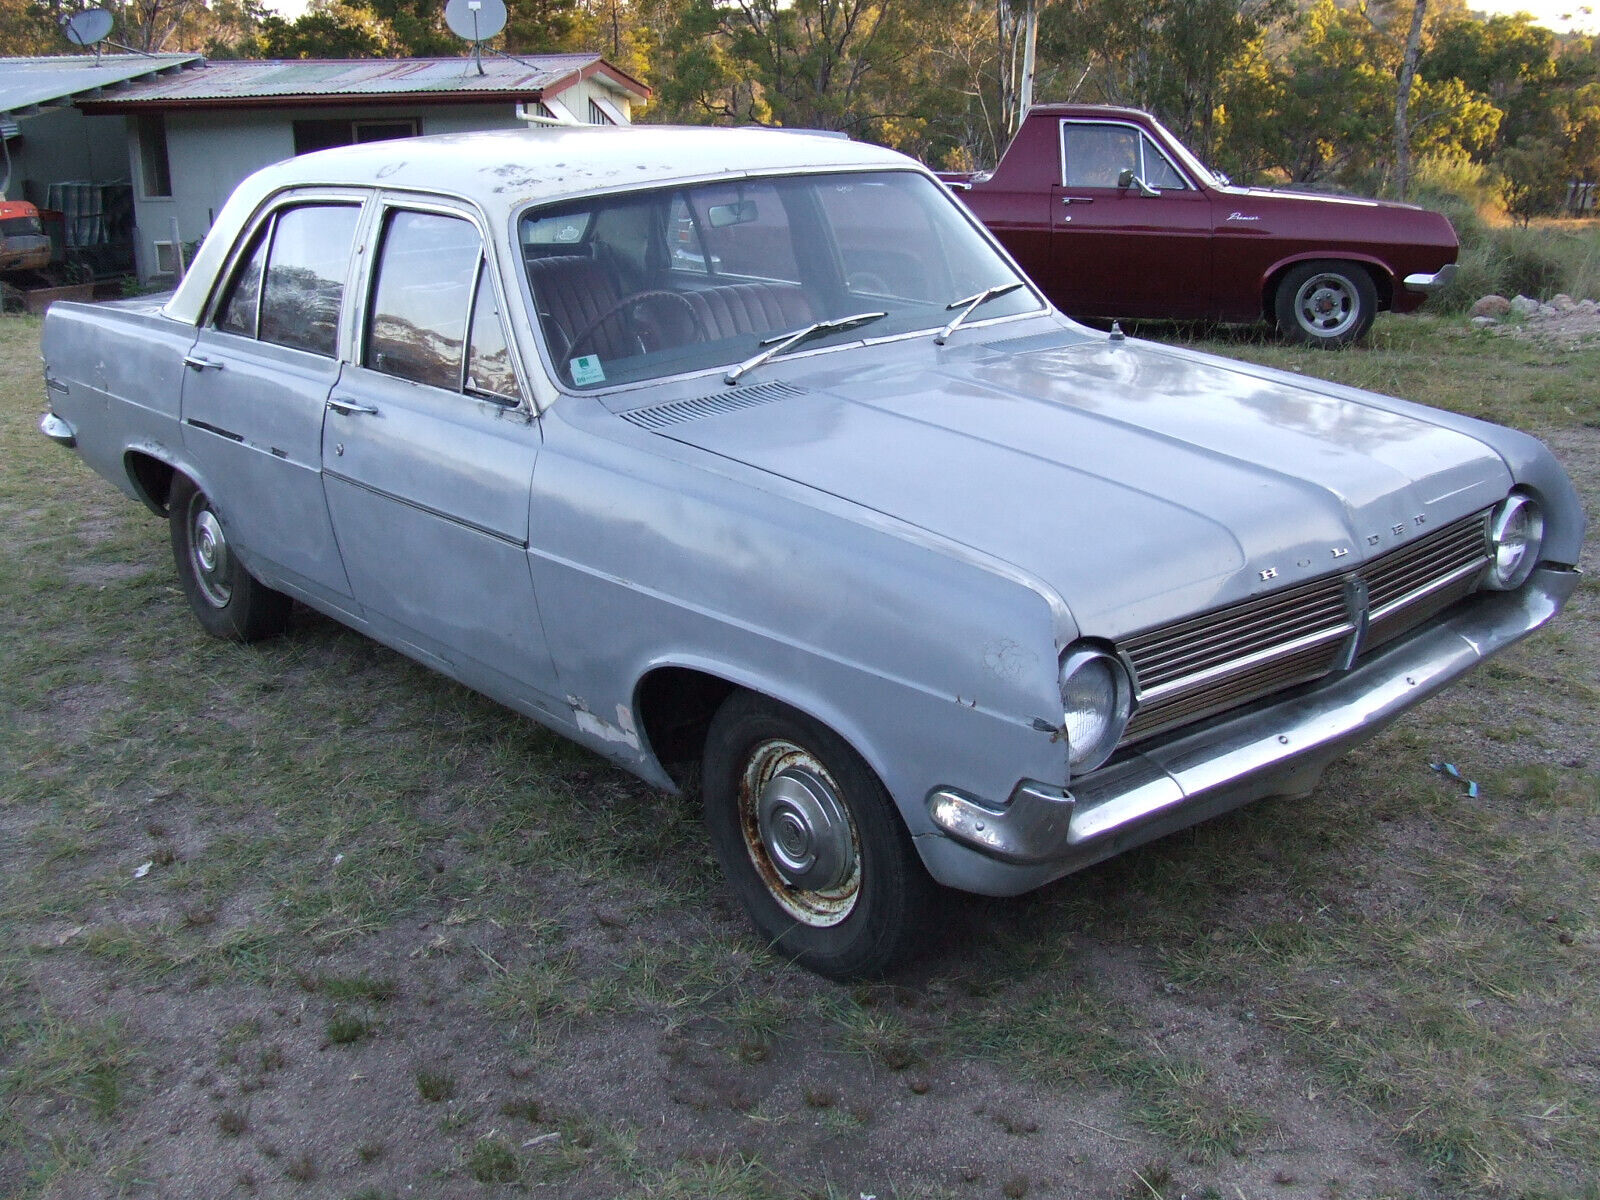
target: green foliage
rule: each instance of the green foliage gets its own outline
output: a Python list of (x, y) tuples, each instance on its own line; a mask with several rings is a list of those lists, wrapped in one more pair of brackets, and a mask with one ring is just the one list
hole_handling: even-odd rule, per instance
[(1556, 211), (1564, 199), (1568, 175), (1560, 148), (1548, 139), (1528, 136), (1503, 149), (1496, 157), (1495, 164), (1500, 176), (1499, 191), (1503, 206), (1512, 219), (1525, 228), (1532, 217)]

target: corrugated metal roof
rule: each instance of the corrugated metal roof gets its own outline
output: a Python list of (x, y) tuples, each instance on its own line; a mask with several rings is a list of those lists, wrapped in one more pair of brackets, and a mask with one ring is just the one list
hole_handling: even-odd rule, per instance
[(481, 75), (469, 57), (445, 59), (351, 60), (215, 61), (177, 76), (146, 81), (105, 99), (117, 104), (189, 104), (275, 98), (384, 97), (421, 94), (528, 93), (535, 98), (544, 88), (603, 63), (596, 54), (562, 54), (513, 57), (485, 56)]
[(181, 68), (203, 62), (200, 55), (160, 55), (104, 54), (97, 60), (93, 55), (8, 58), (0, 59), (0, 114), (20, 113), (66, 102), (107, 89), (116, 88), (130, 81), (169, 72), (181, 72)]

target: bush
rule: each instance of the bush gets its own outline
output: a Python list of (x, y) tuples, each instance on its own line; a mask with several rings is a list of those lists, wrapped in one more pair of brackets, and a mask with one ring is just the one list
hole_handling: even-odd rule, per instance
[(1519, 294), (1545, 299), (1561, 291), (1576, 297), (1600, 296), (1600, 226), (1589, 225), (1571, 231), (1544, 225), (1522, 228), (1488, 226), (1476, 217), (1456, 224), (1461, 247), (1456, 280), (1430, 302), (1429, 309), (1442, 312), (1464, 311), (1482, 296), (1493, 293), (1511, 298)]

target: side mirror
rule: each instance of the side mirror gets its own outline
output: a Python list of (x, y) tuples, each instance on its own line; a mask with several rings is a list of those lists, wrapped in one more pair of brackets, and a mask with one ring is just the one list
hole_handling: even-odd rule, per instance
[(1159, 190), (1152, 187), (1136, 174), (1132, 168), (1125, 168), (1118, 174), (1117, 187), (1121, 190), (1126, 190), (1130, 188), (1136, 188), (1141, 196), (1148, 197), (1155, 197), (1161, 194)]

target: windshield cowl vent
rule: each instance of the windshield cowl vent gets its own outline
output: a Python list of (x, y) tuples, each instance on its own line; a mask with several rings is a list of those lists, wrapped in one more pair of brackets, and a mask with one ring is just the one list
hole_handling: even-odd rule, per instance
[(642, 429), (657, 431), (690, 421), (728, 413), (806, 394), (808, 389), (780, 381), (761, 384), (686, 400), (622, 412), (619, 416)]

